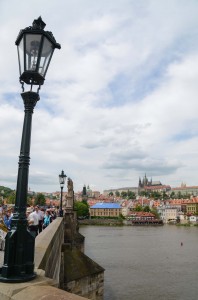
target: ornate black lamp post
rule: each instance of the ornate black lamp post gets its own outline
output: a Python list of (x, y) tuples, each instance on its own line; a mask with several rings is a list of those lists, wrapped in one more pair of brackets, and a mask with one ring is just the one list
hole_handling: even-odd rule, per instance
[[(11, 228), (6, 237), (4, 261), (0, 276), (0, 281), (7, 282), (24, 282), (34, 279), (36, 275), (34, 272), (34, 250), (35, 238), (30, 232), (27, 227), (26, 210), (27, 201), (28, 181), (30, 156), (31, 128), (33, 111), (36, 104), (39, 99), (39, 91), (40, 87), (44, 82), (46, 73), (55, 48), (60, 49), (60, 45), (56, 41), (51, 32), (44, 31), (45, 24), (40, 17), (36, 20), (34, 20), (33, 25), (20, 31), (15, 44), (17, 45), (18, 51), (20, 78), (23, 92), (21, 95), (24, 103), (25, 111), (20, 152), (18, 173), (16, 194), (15, 209), (12, 221)], [(24, 84), (30, 85), (30, 91), (24, 92)], [(32, 89), (34, 85), (38, 86), (37, 92), (33, 92)]]
[(63, 169), (61, 173), (59, 176), (59, 181), (61, 189), (61, 193), (60, 206), (59, 213), (59, 217), (63, 217), (62, 203), (62, 199), (63, 189), (65, 182), (67, 176), (65, 175)]

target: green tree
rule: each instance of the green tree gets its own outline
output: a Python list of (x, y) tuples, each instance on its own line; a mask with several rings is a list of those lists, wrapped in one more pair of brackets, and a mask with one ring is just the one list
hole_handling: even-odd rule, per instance
[(175, 198), (175, 192), (173, 190), (170, 195), (170, 198), (173, 199)]
[(192, 194), (186, 193), (183, 195), (184, 200), (185, 199), (190, 199), (191, 195)]
[(143, 207), (141, 205), (137, 205), (134, 210), (137, 211), (142, 211), (143, 209)]
[(148, 205), (144, 207), (143, 210), (145, 212), (150, 212), (151, 211), (149, 206)]
[(38, 193), (35, 198), (35, 200), (34, 204), (37, 205), (41, 206), (45, 206), (46, 202), (45, 197), (42, 193)]
[(82, 204), (83, 203), (87, 206), (88, 212), (89, 210), (89, 206), (86, 200), (82, 200)]
[(127, 192), (122, 191), (121, 193), (121, 197), (125, 199), (127, 196)]
[(11, 192), (7, 198), (7, 203), (10, 204), (15, 204), (16, 194), (16, 193), (14, 190), (12, 193)]
[(31, 206), (33, 205), (33, 197), (29, 195), (27, 197), (27, 204)]
[(168, 196), (164, 190), (162, 193), (162, 199), (164, 200), (168, 199)]
[(0, 187), (0, 197), (4, 199), (7, 199), (14, 191), (11, 189), (7, 187), (1, 186)]
[(120, 197), (120, 192), (118, 191), (115, 192), (116, 197)]
[(84, 217), (89, 215), (89, 209), (88, 204), (83, 201), (82, 202), (76, 201), (74, 203), (74, 209), (77, 210), (77, 216), (79, 217), (84, 216)]
[(182, 198), (182, 194), (180, 190), (177, 194), (178, 199), (181, 199)]
[(151, 214), (152, 212), (154, 214), (156, 219), (159, 219), (160, 217), (160, 216), (156, 208), (154, 208), (151, 210)]
[(109, 194), (109, 196), (113, 196), (113, 192), (111, 192), (113, 191), (109, 192), (108, 196)]
[(134, 192), (130, 191), (129, 190), (127, 194), (129, 200), (130, 199), (136, 199), (136, 196)]
[(151, 194), (147, 191), (140, 191), (139, 194), (141, 196), (149, 197), (150, 195)]
[(151, 197), (156, 200), (161, 199), (162, 196), (160, 192), (158, 191), (154, 191), (151, 193)]

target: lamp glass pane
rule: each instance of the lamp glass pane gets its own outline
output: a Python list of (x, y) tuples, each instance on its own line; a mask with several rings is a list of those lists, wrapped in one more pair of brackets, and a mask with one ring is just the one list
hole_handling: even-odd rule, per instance
[(64, 184), (65, 182), (65, 178), (61, 176), (59, 176), (59, 182), (60, 184)]
[(46, 72), (52, 55), (54, 50), (54, 47), (53, 47), (51, 42), (45, 37), (44, 36), (43, 46), (41, 52), (41, 56), (39, 68), (39, 73), (43, 76), (45, 77)]
[(24, 71), (24, 38), (22, 38), (18, 46), (18, 54), (19, 64), (19, 68), (20, 76)]
[(42, 35), (40, 34), (26, 34), (25, 48), (26, 54), (26, 71), (38, 71), (36, 70), (38, 58), (40, 46), (41, 46), (41, 39)]

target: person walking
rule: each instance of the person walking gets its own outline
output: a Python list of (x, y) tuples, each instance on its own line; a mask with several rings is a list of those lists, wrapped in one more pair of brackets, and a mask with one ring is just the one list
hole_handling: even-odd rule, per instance
[(48, 210), (47, 209), (44, 216), (43, 229), (45, 229), (51, 222), (51, 217)]
[(34, 209), (35, 214), (37, 214), (39, 222), (38, 225), (38, 233), (40, 233), (42, 231), (43, 227), (44, 212), (40, 209), (38, 205), (36, 205)]
[(11, 228), (11, 223), (12, 219), (11, 210), (8, 209), (5, 213), (3, 220), (5, 225), (6, 225), (7, 229), (10, 230)]
[(38, 227), (39, 221), (37, 212), (36, 214), (31, 207), (28, 207), (27, 210), (27, 214), (28, 226), (30, 231), (35, 238), (38, 234)]
[(2, 214), (0, 214), (0, 250), (4, 251), (5, 249), (5, 238), (8, 231), (8, 229), (4, 222)]

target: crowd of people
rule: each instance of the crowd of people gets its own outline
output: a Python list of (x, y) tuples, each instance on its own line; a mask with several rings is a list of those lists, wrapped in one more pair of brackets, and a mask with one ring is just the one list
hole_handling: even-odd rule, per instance
[[(26, 214), (28, 226), (28, 228), (32, 235), (35, 237), (51, 223), (58, 216), (58, 212), (57, 209), (53, 208), (47, 208), (47, 209), (40, 207), (37, 205), (33, 207), (27, 207)], [(13, 207), (11, 207), (4, 209), (1, 205), (0, 208), (0, 250), (4, 250), (5, 246), (5, 237), (8, 231), (11, 230), (11, 227), (13, 215)]]
[(57, 216), (57, 210), (53, 208), (49, 208), (45, 210), (44, 208), (40, 208), (38, 205), (34, 207), (28, 207), (26, 211), (26, 215), (29, 229), (35, 237), (51, 223)]

